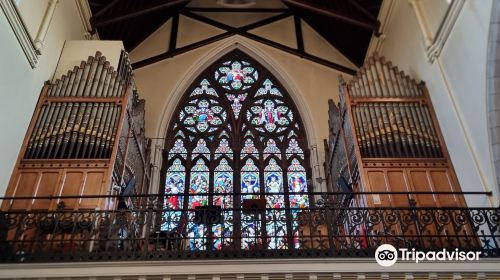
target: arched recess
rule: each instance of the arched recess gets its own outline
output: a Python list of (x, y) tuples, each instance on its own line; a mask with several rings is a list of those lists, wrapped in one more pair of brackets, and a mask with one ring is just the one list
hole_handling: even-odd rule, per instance
[(492, 157), (494, 164), (495, 172), (497, 188), (500, 192), (500, 108), (500, 3), (497, 1), (493, 1), (489, 31), (487, 62), (487, 100), (488, 124), (491, 146)]
[[(194, 80), (194, 78), (199, 76), (201, 72), (218, 59), (228, 53), (236, 49), (241, 50), (263, 66), (281, 83), (295, 104), (300, 104), (298, 110), (304, 124), (305, 130), (312, 153), (322, 145), (323, 140), (318, 138), (315, 123), (313, 119), (312, 113), (304, 96), (300, 91), (294, 81), (288, 73), (287, 69), (279, 63), (271, 56), (259, 45), (238, 35), (235, 35), (221, 42), (210, 49), (208, 47), (204, 55), (199, 58), (185, 74), (183, 79), (179, 80), (175, 86), (173, 91), (168, 94), (166, 102), (159, 116), (161, 120), (155, 128), (153, 128), (154, 134), (153, 144), (156, 150), (161, 150), (164, 146), (163, 138), (168, 137), (167, 132), (168, 125), (173, 117), (175, 117), (175, 109), (182, 97)], [(322, 162), (319, 158), (311, 155), (311, 166), (313, 166), (313, 178), (323, 177)], [(153, 172), (153, 176), (150, 191), (155, 194), (160, 181), (160, 172)], [(163, 165), (161, 156), (153, 156), (153, 164), (159, 171), (159, 167)], [(322, 191), (322, 184), (315, 184), (315, 191)]]
[[(298, 228), (292, 221), (298, 210), (288, 210), (308, 207), (312, 198), (308, 193), (312, 191), (310, 181), (312, 174), (310, 166), (310, 155), (307, 136), (301, 117), (295, 104), (278, 79), (258, 62), (240, 50), (233, 50), (205, 69), (191, 84), (178, 104), (168, 128), (160, 182), (160, 193), (166, 196), (163, 230), (169, 231), (182, 229), (190, 234), (190, 250), (204, 250), (211, 246), (216, 250), (227, 246), (236, 246), (247, 250), (256, 245), (254, 240), (245, 237), (266, 234), (273, 237), (264, 244), (270, 249), (282, 249), (296, 246), (295, 241), (289, 238), (290, 234), (298, 234)], [(229, 210), (224, 211), (224, 222), (213, 228), (194, 222), (193, 212), (186, 211), (197, 207), (215, 205)], [(247, 199), (264, 199), (266, 211), (264, 226), (259, 228), (260, 222), (251, 222), (244, 212), (233, 211), (232, 208), (241, 208)], [(206, 243), (205, 235), (215, 236), (218, 243)], [(229, 239), (236, 235), (241, 237), (237, 245)]]

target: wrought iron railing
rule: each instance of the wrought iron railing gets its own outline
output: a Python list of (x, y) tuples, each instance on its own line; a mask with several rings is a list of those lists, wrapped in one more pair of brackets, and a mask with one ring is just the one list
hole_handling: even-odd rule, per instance
[[(405, 208), (347, 208), (332, 206), (335, 194), (310, 194), (315, 206), (304, 208), (263, 208), (258, 205), (235, 204), (236, 208), (220, 208), (215, 206), (199, 207), (195, 209), (164, 209), (164, 198), (159, 196), (147, 196), (129, 197), (137, 201), (133, 205), (144, 205), (138, 209), (127, 209), (122, 202), (120, 210), (65, 209), (61, 202), (57, 210), (9, 210), (0, 212), (0, 263), (23, 262), (154, 260), (209, 258), (318, 257), (372, 257), (379, 244), (389, 243), (401, 248), (414, 248), (422, 250), (440, 250), (444, 248), (481, 251), (483, 257), (500, 257), (500, 208), (419, 208), (411, 204)], [(8, 208), (13, 198), (4, 198), (3, 210)], [(53, 197), (29, 198), (31, 202), (41, 199), (47, 200), (62, 199)], [(228, 199), (234, 198), (236, 194), (217, 194)], [(84, 197), (67, 197), (63, 199), (84, 199)]]

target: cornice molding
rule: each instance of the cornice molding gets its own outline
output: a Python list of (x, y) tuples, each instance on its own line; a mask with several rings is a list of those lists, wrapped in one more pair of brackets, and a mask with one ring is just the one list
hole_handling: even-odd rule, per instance
[(378, 31), (379, 32), (379, 36), (372, 35), (365, 58), (365, 59), (371, 56), (375, 53), (380, 53), (384, 41), (386, 37), (386, 33), (391, 23), (393, 12), (397, 3), (397, 0), (384, 0), (381, 5), (380, 11), (377, 19), (380, 23), (380, 27)]
[(433, 63), (439, 56), (457, 20), (466, 0), (453, 0), (450, 5), (434, 37), (430, 29), (426, 14), (420, 0), (409, 0), (410, 3), (416, 15), (418, 23), (423, 34), (427, 57), (430, 63)]
[(85, 31), (84, 35), (86, 40), (99, 40), (99, 38), (97, 32), (93, 32), (93, 30), (90, 21), (92, 14), (88, 0), (76, 0), (76, 3), (79, 15), (83, 26)]
[(433, 41), (431, 45), (427, 47), (426, 53), (428, 58), (431, 63), (439, 56), (459, 16), (465, 2), (465, 0), (454, 0), (450, 6), (443, 20), (436, 36)]

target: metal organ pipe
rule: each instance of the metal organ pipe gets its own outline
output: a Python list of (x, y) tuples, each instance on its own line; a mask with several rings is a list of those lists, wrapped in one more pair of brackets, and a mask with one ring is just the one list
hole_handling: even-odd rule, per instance
[(120, 72), (115, 70), (99, 51), (93, 56), (89, 57), (53, 83), (49, 85), (44, 102), (41, 107), (32, 132), (23, 159), (80, 159), (106, 158), (111, 155), (110, 150), (115, 141), (117, 123), (122, 112), (120, 103), (125, 93), (125, 87), (130, 79), (131, 72), (127, 54), (122, 55), (120, 62)]
[[(361, 68), (351, 82), (346, 85), (349, 90), (343, 94), (349, 94), (349, 99), (352, 104), (353, 127), (356, 132), (356, 136), (362, 156), (372, 158), (439, 158), (443, 156), (436, 130), (429, 112), (427, 99), (421, 85), (388, 62), (382, 57), (376, 55), (367, 59), (367, 63)], [(342, 103), (339, 107), (345, 107)]]

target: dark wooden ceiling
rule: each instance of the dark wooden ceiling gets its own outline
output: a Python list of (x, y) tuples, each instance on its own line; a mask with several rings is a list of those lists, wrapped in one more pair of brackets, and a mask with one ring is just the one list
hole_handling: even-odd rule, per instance
[[(377, 18), (382, 0), (281, 0), (284, 10), (288, 9), (292, 14), (301, 18), (312, 27), (332, 45), (358, 66), (363, 63), (370, 40), (372, 34), (376, 34), (379, 25)], [(101, 39), (110, 40), (123, 40), (127, 52), (133, 49), (170, 18), (187, 10), (194, 11), (188, 0), (88, 0), (93, 14), (91, 21), (94, 31), (98, 33)], [(213, 7), (212, 10), (223, 10), (227, 8)], [(259, 12), (258, 8), (254, 8), (255, 12)], [(281, 9), (274, 9), (278, 12)], [(265, 12), (263, 8), (260, 12)]]

